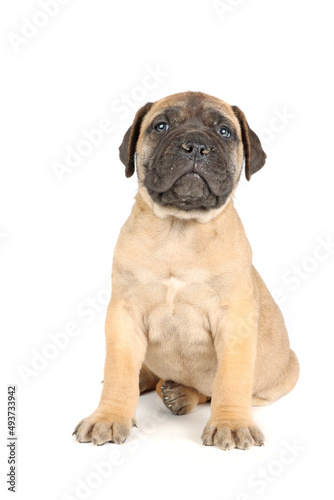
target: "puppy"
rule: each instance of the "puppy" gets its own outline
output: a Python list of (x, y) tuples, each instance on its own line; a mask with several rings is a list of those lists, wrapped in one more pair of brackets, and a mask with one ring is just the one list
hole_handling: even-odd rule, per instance
[(121, 230), (114, 254), (112, 277), (112, 295), (106, 317), (106, 360), (102, 396), (97, 409), (78, 424), (74, 432), (80, 442), (92, 442), (100, 446), (108, 441), (121, 443), (125, 441), (135, 420), (135, 414), (139, 393), (156, 388), (168, 408), (175, 414), (186, 414), (198, 404), (211, 399), (211, 415), (202, 435), (204, 445), (215, 445), (225, 450), (237, 447), (243, 449), (263, 444), (263, 435), (252, 419), (252, 406), (266, 405), (290, 391), (296, 383), (299, 375), (298, 359), (290, 347), (284, 320), (278, 307), (252, 263), (252, 252), (243, 227), (233, 204), (233, 196), (240, 178), (244, 161), (247, 181), (264, 165), (266, 156), (256, 135), (250, 128), (242, 111), (218, 99), (199, 92), (187, 92), (173, 95), (153, 103), (148, 103), (139, 110), (120, 147), (120, 158), (126, 168), (126, 177), (132, 176), (137, 168), (139, 187), (131, 214)]

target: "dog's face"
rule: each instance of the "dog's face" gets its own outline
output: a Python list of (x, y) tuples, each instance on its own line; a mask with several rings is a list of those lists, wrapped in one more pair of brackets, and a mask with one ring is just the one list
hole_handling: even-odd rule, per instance
[(233, 194), (241, 174), (244, 156), (246, 161), (246, 176), (249, 181), (252, 174), (263, 166), (266, 156), (257, 137), (249, 127), (243, 114), (236, 106), (232, 107), (220, 100), (202, 93), (188, 92), (170, 96), (155, 103), (148, 103), (138, 111), (133, 124), (127, 132), (120, 147), (120, 158), (126, 166), (126, 176), (132, 176), (135, 168), (135, 153), (139, 185), (139, 190), (158, 215), (164, 216), (169, 214), (188, 219), (203, 214), (215, 214), (221, 211)]

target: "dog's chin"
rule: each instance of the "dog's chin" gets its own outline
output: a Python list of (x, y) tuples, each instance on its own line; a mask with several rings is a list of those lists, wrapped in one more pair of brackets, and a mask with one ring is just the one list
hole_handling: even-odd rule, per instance
[(201, 210), (206, 211), (219, 207), (219, 197), (213, 194), (204, 178), (196, 173), (188, 173), (179, 178), (169, 189), (161, 193), (148, 190), (152, 200), (162, 206), (175, 208), (179, 210), (189, 211), (194, 210)]

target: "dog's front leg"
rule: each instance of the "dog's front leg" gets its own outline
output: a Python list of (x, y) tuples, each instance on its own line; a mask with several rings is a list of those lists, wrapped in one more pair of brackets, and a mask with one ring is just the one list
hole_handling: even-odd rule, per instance
[(236, 300), (236, 305), (226, 307), (222, 317), (216, 324), (216, 329), (213, 333), (218, 362), (217, 374), (214, 380), (211, 407), (211, 416), (208, 423), (203, 432), (202, 436), (203, 444), (208, 445), (214, 445), (227, 450), (233, 448), (247, 449), (254, 445), (262, 445), (264, 437), (253, 421), (251, 413), (254, 370), (257, 338), (257, 309), (253, 298), (240, 302), (240, 295)]
[(74, 432), (77, 436), (77, 440), (81, 442), (92, 442), (97, 445), (101, 445), (109, 441), (117, 443), (123, 443), (129, 435), (130, 429), (135, 422), (135, 411), (138, 403), (139, 393), (139, 373), (144, 359), (147, 346), (146, 338), (137, 331), (131, 314), (123, 302), (112, 298), (108, 308), (105, 327), (106, 339), (106, 356), (103, 387), (101, 398), (98, 407), (93, 414), (81, 421), (77, 426)]

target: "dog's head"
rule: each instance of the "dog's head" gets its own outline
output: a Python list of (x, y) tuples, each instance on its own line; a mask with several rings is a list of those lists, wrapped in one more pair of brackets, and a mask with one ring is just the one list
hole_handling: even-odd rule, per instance
[(199, 92), (185, 92), (167, 97), (154, 103), (148, 103), (137, 112), (133, 123), (125, 135), (120, 148), (120, 159), (126, 165), (126, 177), (133, 176), (136, 164), (139, 183), (139, 191), (158, 216), (172, 215), (188, 219), (210, 213), (209, 219), (221, 211), (228, 201), (232, 197), (240, 177), (244, 159), (247, 180), (264, 165), (266, 156), (256, 135), (250, 128), (243, 113), (238, 107), (229, 105), (218, 99)]

